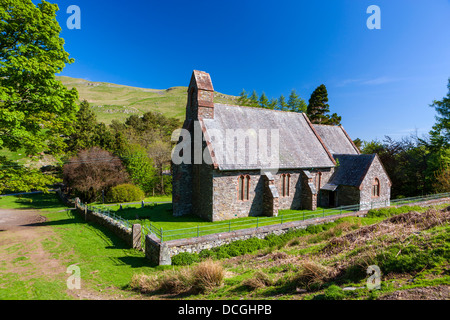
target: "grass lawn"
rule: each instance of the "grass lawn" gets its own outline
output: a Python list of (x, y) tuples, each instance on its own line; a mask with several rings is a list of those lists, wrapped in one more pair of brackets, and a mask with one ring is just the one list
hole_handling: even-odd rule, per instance
[(238, 218), (226, 221), (210, 222), (204, 220), (194, 215), (189, 215), (178, 217), (173, 216), (171, 204), (156, 204), (146, 205), (142, 208), (140, 204), (123, 205), (121, 210), (119, 205), (105, 207), (101, 206), (96, 207), (109, 210), (133, 223), (138, 223), (144, 226), (152, 226), (152, 229), (157, 229), (157, 234), (159, 237), (162, 229), (164, 236), (164, 240), (170, 240), (193, 237), (214, 233), (225, 232), (247, 228), (252, 228), (301, 220), (324, 216), (351, 212), (347, 210), (337, 211), (333, 208), (329, 209), (319, 208), (315, 211), (305, 210), (280, 210), (278, 217), (252, 217)]
[[(105, 293), (122, 296), (135, 295), (127, 287), (133, 274), (137, 272), (151, 272), (158, 269), (152, 268), (142, 252), (131, 249), (120, 239), (107, 229), (99, 225), (87, 223), (63, 204), (54, 193), (17, 196), (0, 197), (0, 208), (11, 209), (38, 209), (40, 214), (48, 220), (41, 225), (50, 226), (53, 231), (53, 235), (40, 240), (44, 250), (65, 267), (75, 264), (80, 267), (82, 289), (91, 290), (100, 295)], [(41, 275), (34, 272), (20, 273), (10, 269), (4, 264), (0, 263), (0, 299), (73, 299), (74, 297), (68, 293), (66, 282), (68, 274), (64, 274), (56, 278), (49, 279), (45, 274)], [(14, 262), (23, 264), (27, 263), (27, 258), (32, 251), (28, 252), (22, 248), (10, 248), (6, 242), (0, 241), (0, 251), (18, 255)], [(0, 237), (6, 236), (7, 232), (1, 232)]]

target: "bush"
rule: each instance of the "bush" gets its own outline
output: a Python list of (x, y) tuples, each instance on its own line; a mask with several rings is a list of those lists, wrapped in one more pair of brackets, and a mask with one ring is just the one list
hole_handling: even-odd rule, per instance
[(396, 215), (413, 211), (417, 211), (421, 212), (425, 210), (426, 208), (419, 206), (410, 206), (404, 205), (406, 206), (396, 207), (392, 207), (376, 209), (372, 209), (368, 211), (367, 216), (369, 218), (385, 217), (387, 218)]
[(120, 203), (125, 202), (140, 201), (144, 199), (145, 195), (143, 191), (138, 187), (134, 185), (130, 184), (122, 184), (112, 188), (108, 193), (107, 197), (107, 201), (113, 203)]
[(174, 265), (178, 265), (183, 266), (192, 264), (200, 261), (200, 258), (198, 254), (194, 253), (192, 253), (182, 252), (172, 257), (172, 264)]
[(344, 299), (345, 295), (345, 292), (340, 287), (335, 285), (331, 285), (331, 286), (327, 288), (324, 292), (324, 297), (322, 297), (326, 300), (340, 300)]
[(218, 287), (222, 284), (224, 276), (224, 271), (222, 265), (218, 262), (209, 259), (203, 262), (202, 262), (195, 267), (192, 271), (192, 289), (196, 292), (203, 292), (208, 291), (216, 287)]

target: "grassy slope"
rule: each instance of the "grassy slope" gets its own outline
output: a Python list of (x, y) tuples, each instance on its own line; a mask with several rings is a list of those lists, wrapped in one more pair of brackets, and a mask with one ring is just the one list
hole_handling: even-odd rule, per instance
[[(122, 121), (132, 114), (136, 114), (141, 115), (146, 112), (151, 111), (156, 111), (170, 117), (174, 117), (183, 120), (185, 115), (185, 109), (187, 97), (187, 87), (182, 86), (165, 89), (150, 89), (133, 87), (101, 82), (94, 82), (62, 76), (56, 78), (58, 78), (66, 87), (70, 88), (74, 87), (78, 90), (80, 100), (86, 99), (91, 105), (97, 116), (99, 121), (109, 123), (114, 119)], [(236, 97), (215, 92), (215, 101), (222, 103), (235, 104)]]
[[(142, 297), (149, 298), (226, 299), (318, 299), (330, 296), (327, 288), (331, 285), (360, 287), (361, 289), (343, 293), (341, 289), (334, 298), (357, 299), (368, 299), (375, 298), (394, 291), (427, 286), (449, 285), (450, 281), (448, 271), (448, 245), (450, 232), (448, 223), (436, 226), (411, 235), (401, 232), (394, 234), (387, 233), (367, 241), (355, 248), (333, 253), (323, 249), (333, 240), (361, 230), (366, 226), (382, 222), (385, 218), (363, 218), (353, 217), (341, 219), (322, 228), (316, 228), (307, 233), (296, 236), (288, 241), (247, 255), (221, 260), (226, 272), (224, 285), (205, 294), (173, 296), (157, 292)], [(16, 208), (37, 209), (49, 220), (46, 224), (54, 230), (56, 236), (43, 241), (45, 249), (66, 266), (76, 263), (81, 268), (82, 288), (90, 291), (103, 298), (130, 298), (141, 297), (128, 288), (134, 274), (162, 276), (167, 269), (181, 270), (187, 267), (151, 267), (142, 252), (127, 249), (125, 244), (107, 230), (97, 225), (85, 222), (63, 206), (53, 194), (47, 195), (36, 195), (0, 198), (0, 208)], [(356, 258), (368, 257), (363, 254), (372, 248), (385, 248), (386, 254), (394, 250), (391, 260), (399, 250), (398, 246), (411, 249), (418, 248), (426, 256), (442, 254), (442, 261), (431, 267), (420, 268), (416, 271), (390, 274), (382, 274), (382, 291), (371, 292), (365, 288), (366, 275), (349, 268), (351, 272), (339, 280), (325, 281), (315, 290), (299, 293), (297, 288), (304, 288), (296, 282), (304, 261), (313, 261), (330, 270), (335, 269), (340, 265), (347, 265)], [(59, 279), (48, 280), (45, 276), (29, 279), (24, 275), (6, 269), (0, 264), (2, 299), (56, 299), (72, 298), (67, 293), (65, 286), (66, 274)], [(252, 280), (260, 278), (261, 273), (269, 278), (269, 283), (255, 289), (248, 286)], [(405, 250), (397, 255), (405, 261), (412, 253)]]

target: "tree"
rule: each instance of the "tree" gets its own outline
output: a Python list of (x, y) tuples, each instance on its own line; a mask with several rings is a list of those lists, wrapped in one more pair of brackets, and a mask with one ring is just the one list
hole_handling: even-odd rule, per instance
[(256, 107), (260, 106), (259, 105), (259, 100), (258, 95), (254, 89), (249, 99), (249, 106)]
[(450, 146), (450, 79), (449, 77), (447, 86), (448, 92), (446, 96), (440, 101), (436, 100), (429, 106), (434, 107), (437, 114), (435, 124), (430, 132), (430, 144), (433, 150), (438, 150), (444, 147), (446, 148)]
[(55, 154), (64, 148), (64, 138), (73, 130), (71, 125), (75, 120), (75, 116), (77, 109), (76, 101), (79, 97), (76, 89), (68, 90), (61, 82), (56, 80), (55, 74), (61, 72), (66, 64), (74, 61), (64, 49), (64, 40), (58, 36), (61, 30), (56, 18), (56, 12), (59, 6), (44, 1), (35, 6), (31, 0), (2, 0), (0, 10), (0, 148), (6, 148), (12, 151), (24, 148), (26, 153), (31, 155), (50, 150)]
[(275, 110), (277, 108), (278, 104), (278, 100), (274, 98), (270, 99), (270, 100), (268, 104), (268, 109)]
[(263, 92), (260, 97), (259, 100), (259, 107), (264, 108), (268, 108), (269, 101), (265, 93)]
[(74, 157), (64, 164), (63, 169), (63, 179), (65, 184), (71, 189), (85, 202), (92, 202), (100, 198), (102, 190), (106, 193), (113, 187), (117, 185), (129, 182), (129, 177), (120, 159), (109, 152), (96, 147), (87, 150), (82, 150)]
[(278, 102), (279, 110), (283, 111), (287, 111), (289, 109), (289, 105), (288, 105), (284, 96), (285, 95), (280, 95), (280, 98), (279, 96)]
[(35, 190), (46, 192), (48, 190), (47, 186), (61, 181), (50, 174), (44, 174), (39, 170), (26, 167), (19, 165), (15, 162), (8, 160), (4, 157), (0, 157), (0, 194), (7, 192), (11, 193), (14, 192), (27, 192)]
[(154, 189), (156, 182), (157, 177), (156, 172), (153, 161), (148, 156), (145, 148), (141, 146), (137, 145), (131, 145), (127, 147), (122, 156), (123, 161), (129, 174), (131, 179), (134, 184), (139, 186), (147, 195)]
[(163, 171), (170, 164), (171, 158), (171, 147), (170, 143), (161, 141), (156, 141), (151, 144), (148, 150), (148, 154), (151, 159), (153, 159), (156, 169), (157, 167), (157, 172), (160, 179), (160, 186), (159, 191), (163, 194), (165, 194), (164, 179)]
[(237, 100), (239, 105), (241, 106), (245, 106), (249, 105), (249, 98), (247, 92), (243, 89), (239, 96), (239, 98)]
[(288, 110), (292, 112), (297, 112), (301, 113), (302, 112), (306, 112), (307, 106), (304, 100), (297, 94), (295, 89), (292, 89), (292, 90), (289, 96), (287, 104), (288, 104)]
[(319, 124), (336, 125), (340, 125), (341, 117), (334, 113), (331, 115), (329, 115), (330, 109), (328, 102), (328, 96), (326, 86), (322, 84), (316, 88), (311, 95), (307, 109), (307, 113), (308, 117), (312, 123)]

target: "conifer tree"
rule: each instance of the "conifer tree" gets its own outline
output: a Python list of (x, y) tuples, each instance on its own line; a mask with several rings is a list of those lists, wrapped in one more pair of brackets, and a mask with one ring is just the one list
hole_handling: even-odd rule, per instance
[(264, 108), (268, 108), (269, 101), (265, 93), (263, 92), (260, 97), (259, 100), (259, 107)]
[(275, 110), (273, 109), (277, 109), (278, 101), (277, 99), (273, 98), (271, 99), (270, 100), (268, 104), (268, 109)]
[(304, 100), (297, 94), (295, 89), (292, 89), (291, 93), (290, 93), (288, 101), (288, 105), (289, 111), (293, 112), (297, 112), (301, 113), (302, 112), (306, 112), (307, 106)]
[(249, 98), (247, 92), (243, 89), (239, 96), (239, 98), (237, 100), (239, 105), (244, 106), (250, 105), (249, 104)]
[(327, 90), (324, 84), (319, 85), (311, 95), (307, 109), (307, 115), (312, 123), (319, 124), (340, 125), (341, 117), (334, 113), (331, 115), (329, 115), (330, 109), (328, 102), (328, 97)]
[(249, 98), (249, 106), (256, 107), (260, 106), (259, 105), (259, 100), (258, 95), (254, 89), (250, 97)]
[(280, 95), (279, 99), (278, 100), (278, 109), (282, 111), (287, 111), (289, 109), (289, 105), (288, 105), (284, 96), (285, 95)]

